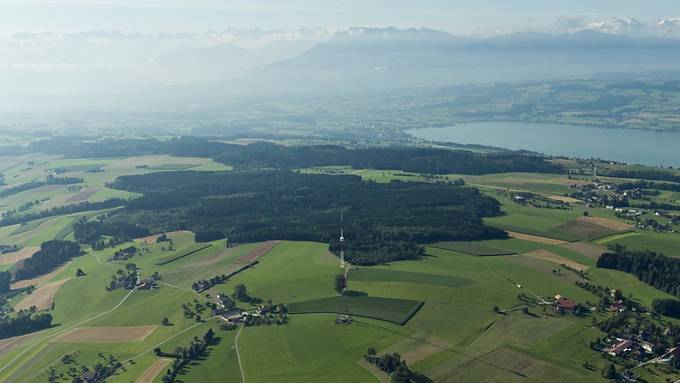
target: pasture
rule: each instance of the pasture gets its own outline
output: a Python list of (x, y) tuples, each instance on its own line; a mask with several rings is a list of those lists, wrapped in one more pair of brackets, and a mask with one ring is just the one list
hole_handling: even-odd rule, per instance
[(293, 303), (289, 305), (289, 313), (294, 314), (325, 313), (333, 313), (344, 314), (382, 320), (395, 323), (403, 326), (422, 306), (425, 302), (401, 299), (366, 296), (338, 296)]

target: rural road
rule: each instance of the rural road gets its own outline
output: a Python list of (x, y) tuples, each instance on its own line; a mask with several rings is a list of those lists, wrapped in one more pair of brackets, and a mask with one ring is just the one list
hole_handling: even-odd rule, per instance
[(44, 341), (57, 336), (67, 331), (80, 326), (91, 321), (98, 319), (102, 317), (111, 313), (120, 307), (129, 297), (135, 290), (130, 290), (130, 292), (124, 296), (118, 304), (109, 310), (94, 316), (86, 319), (78, 323), (71, 326), (65, 328), (59, 331), (36, 340), (25, 348), (16, 356), (11, 360), (4, 366), (0, 367), (0, 373), (9, 367), (21, 357), (28, 351), (38, 344)]
[(156, 348), (159, 347), (170, 340), (182, 334), (208, 322), (210, 320), (211, 320), (217, 317), (215, 316), (208, 318), (202, 322), (198, 322), (195, 324), (180, 331), (165, 339), (159, 343), (151, 347), (132, 357), (122, 361), (121, 363), (129, 362), (135, 359), (140, 357), (145, 354), (152, 351)]
[(245, 383), (246, 382), (245, 375), (240, 356), (238, 346), (238, 339), (244, 327), (245, 326), (241, 326), (235, 338), (234, 343), (237, 359), (239, 366), (243, 383)]

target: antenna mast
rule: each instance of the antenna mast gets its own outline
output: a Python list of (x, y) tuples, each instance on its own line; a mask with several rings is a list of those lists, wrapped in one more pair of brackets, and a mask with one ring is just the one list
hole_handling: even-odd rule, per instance
[(344, 252), (345, 248), (344, 239), (344, 229), (342, 225), (343, 221), (343, 213), (341, 209), (341, 231), (339, 240), (340, 242), (340, 267), (345, 269)]

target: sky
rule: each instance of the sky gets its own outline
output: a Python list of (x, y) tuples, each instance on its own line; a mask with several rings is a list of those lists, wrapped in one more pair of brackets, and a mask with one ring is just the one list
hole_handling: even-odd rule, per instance
[(292, 29), (321, 27), (335, 29), (345, 29), (352, 26), (399, 27), (426, 27), (463, 35), (504, 33), (526, 30), (551, 31), (566, 23), (597, 20), (613, 17), (632, 17), (645, 21), (651, 21), (680, 16), (680, 1), (674, 0), (641, 1), (637, 0), (478, 0), (472, 1), (448, 0), (306, 0), (122, 0), (0, 0), (0, 33), (7, 34), (19, 31), (47, 31), (57, 33), (67, 33), (88, 30), (114, 30), (147, 33), (172, 32), (199, 32), (231, 28), (248, 29)]

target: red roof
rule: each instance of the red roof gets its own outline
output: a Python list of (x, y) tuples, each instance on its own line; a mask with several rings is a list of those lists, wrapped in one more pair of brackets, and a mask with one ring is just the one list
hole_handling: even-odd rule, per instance
[(573, 300), (568, 298), (562, 297), (557, 301), (557, 303), (558, 307), (562, 309), (568, 310), (572, 310), (575, 308), (576, 304), (577, 303)]

